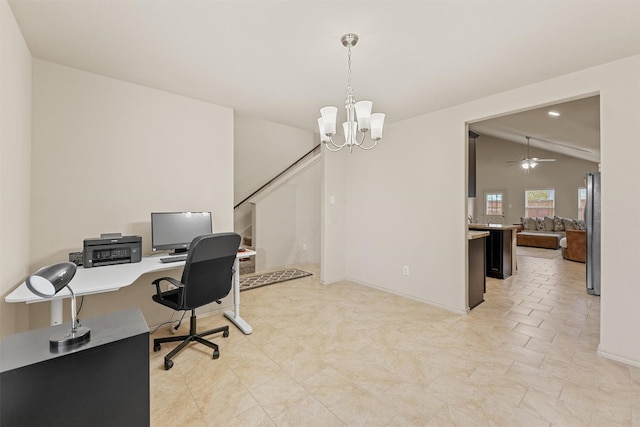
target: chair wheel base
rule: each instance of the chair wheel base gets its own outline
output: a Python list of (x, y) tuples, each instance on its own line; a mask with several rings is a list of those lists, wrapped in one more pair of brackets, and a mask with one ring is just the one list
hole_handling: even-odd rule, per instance
[(219, 350), (214, 350), (213, 353), (213, 357), (211, 358), (215, 359), (218, 359), (220, 356)]
[(223, 333), (223, 337), (225, 337), (225, 338), (229, 336), (229, 331), (227, 330), (226, 329)]
[(161, 344), (157, 343), (153, 345), (153, 351), (156, 352), (160, 351), (161, 347)]
[(174, 364), (172, 360), (165, 360), (164, 366), (165, 370), (170, 370), (173, 366)]

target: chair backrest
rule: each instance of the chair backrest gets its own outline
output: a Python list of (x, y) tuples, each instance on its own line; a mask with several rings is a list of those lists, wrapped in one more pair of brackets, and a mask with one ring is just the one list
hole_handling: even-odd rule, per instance
[(182, 300), (183, 309), (194, 309), (225, 297), (231, 291), (233, 276), (233, 265), (240, 245), (241, 237), (235, 233), (218, 233), (197, 237), (191, 242), (181, 281), (184, 285)]

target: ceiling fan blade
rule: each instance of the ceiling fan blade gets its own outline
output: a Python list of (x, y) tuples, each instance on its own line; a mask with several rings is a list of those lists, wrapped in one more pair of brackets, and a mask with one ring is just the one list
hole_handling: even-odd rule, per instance
[(536, 162), (552, 162), (556, 161), (556, 159), (552, 159), (536, 158), (534, 158), (530, 159)]

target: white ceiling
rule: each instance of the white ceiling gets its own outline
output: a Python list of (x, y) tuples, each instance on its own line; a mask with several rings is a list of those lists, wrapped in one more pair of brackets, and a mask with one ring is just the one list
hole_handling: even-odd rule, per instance
[(84, 70), (233, 108), (239, 113), (314, 131), (320, 107), (327, 105), (343, 106), (346, 82), (347, 50), (338, 41), (345, 32), (356, 32), (361, 40), (352, 52), (353, 86), (357, 98), (374, 100), (374, 111), (385, 112), (389, 123), (640, 53), (640, 0), (540, 0), (354, 1), (322, 1), (90, 0), (8, 0), (33, 56)]

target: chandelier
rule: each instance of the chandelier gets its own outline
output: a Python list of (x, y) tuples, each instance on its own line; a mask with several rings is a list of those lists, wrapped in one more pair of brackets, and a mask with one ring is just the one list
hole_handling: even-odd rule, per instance
[[(348, 75), (345, 104), (346, 114), (346, 120), (343, 124), (344, 142), (340, 144), (334, 140), (336, 132), (337, 107), (329, 106), (320, 109), (321, 116), (318, 120), (321, 141), (329, 151), (338, 151), (347, 146), (351, 153), (354, 146), (367, 150), (374, 148), (382, 137), (382, 133), (385, 114), (381, 113), (371, 113), (373, 101), (362, 101), (356, 102), (351, 85), (351, 48), (355, 46), (359, 39), (358, 35), (349, 33), (342, 36), (341, 42), (348, 50)], [(370, 130), (369, 141), (365, 144), (365, 136)]]

